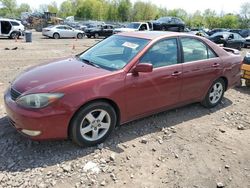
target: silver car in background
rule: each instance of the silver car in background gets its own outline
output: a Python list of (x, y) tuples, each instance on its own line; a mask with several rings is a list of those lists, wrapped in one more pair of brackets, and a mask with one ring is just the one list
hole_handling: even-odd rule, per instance
[(84, 32), (80, 30), (77, 30), (69, 26), (65, 25), (56, 25), (54, 26), (50, 26), (42, 29), (42, 35), (45, 36), (56, 39), (63, 38), (75, 38), (82, 39), (84, 35)]

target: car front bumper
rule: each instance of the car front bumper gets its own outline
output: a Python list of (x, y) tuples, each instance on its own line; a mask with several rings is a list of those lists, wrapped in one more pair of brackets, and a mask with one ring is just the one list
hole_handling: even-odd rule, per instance
[(10, 90), (7, 90), (4, 96), (5, 108), (10, 122), (19, 132), (33, 140), (37, 140), (60, 139), (66, 139), (68, 136), (68, 127), (70, 118), (70, 114), (64, 112), (60, 110), (56, 110), (49, 107), (40, 110), (30, 109), (26, 109), (21, 107), (16, 104), (16, 102), (11, 99)]

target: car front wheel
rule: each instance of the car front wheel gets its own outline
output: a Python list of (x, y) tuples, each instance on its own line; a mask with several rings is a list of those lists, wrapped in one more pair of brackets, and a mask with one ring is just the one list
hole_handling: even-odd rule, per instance
[(224, 95), (225, 89), (225, 84), (224, 80), (220, 78), (221, 79), (216, 80), (209, 89), (204, 100), (202, 101), (202, 105), (208, 108), (210, 108), (214, 107), (220, 103)]
[(92, 146), (103, 142), (111, 133), (115, 127), (117, 120), (117, 116), (115, 111), (113, 107), (107, 103), (105, 102), (95, 102), (83, 107), (78, 111), (74, 117), (71, 122), (70, 128), (70, 135), (74, 143), (75, 143), (80, 146)]

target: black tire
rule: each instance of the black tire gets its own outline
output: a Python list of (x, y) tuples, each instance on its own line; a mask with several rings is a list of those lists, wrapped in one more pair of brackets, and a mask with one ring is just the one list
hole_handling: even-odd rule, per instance
[[(220, 78), (215, 81), (214, 81), (212, 85), (209, 89), (206, 95), (204, 100), (200, 103), (205, 107), (208, 108), (212, 108), (219, 104), (221, 101), (224, 95), (225, 89), (226, 89), (225, 85), (225, 81), (221, 78)], [(221, 92), (222, 93), (218, 96), (211, 96), (209, 95), (215, 92), (214, 90), (214, 86), (215, 87), (218, 86), (222, 87)], [(216, 98), (214, 99), (217, 99), (213, 102), (212, 103), (212, 99)]]
[(179, 27), (178, 31), (180, 32), (184, 32), (184, 27)]
[(245, 80), (245, 85), (248, 87), (250, 87), (250, 80)]
[(240, 52), (242, 48), (242, 45), (241, 45), (237, 48)]
[(87, 38), (91, 38), (91, 36), (89, 35), (87, 35)]
[(82, 33), (78, 33), (77, 36), (78, 39), (82, 39), (83, 38), (83, 34)]
[(11, 40), (12, 39), (19, 38), (19, 33), (17, 32), (12, 32), (10, 35)]
[[(92, 103), (82, 107), (75, 115), (72, 120), (70, 126), (70, 136), (74, 143), (75, 143), (80, 146), (93, 146), (102, 143), (111, 133), (114, 129), (117, 122), (117, 116), (115, 111), (113, 107), (109, 104), (105, 102), (96, 102)], [(98, 111), (102, 111), (106, 112), (109, 115), (105, 115), (103, 119), (99, 124), (98, 122), (98, 118), (101, 113), (99, 114), (98, 115)], [(109, 127), (105, 129), (101, 129), (103, 128), (98, 126), (104, 121), (110, 122)], [(94, 129), (101, 135), (101, 137), (93, 140), (87, 140), (89, 139), (93, 139), (94, 133)], [(91, 124), (87, 117), (88, 117), (89, 114), (94, 115), (91, 117), (94, 117), (94, 120)], [(87, 128), (91, 129), (89, 130), (83, 135), (81, 134), (81, 130), (85, 129), (83, 128)], [(94, 125), (94, 121), (97, 121), (95, 122), (96, 124), (94, 128)], [(91, 132), (91, 136), (87, 134)], [(97, 115), (91, 113), (96, 113), (97, 110)], [(93, 116), (98, 116), (96, 117)]]
[(162, 31), (167, 31), (167, 30), (166, 26), (162, 26)]
[(60, 39), (60, 37), (59, 33), (54, 33), (53, 36), (54, 39)]
[(99, 34), (97, 33), (95, 33), (94, 36), (94, 38), (98, 39), (99, 38)]

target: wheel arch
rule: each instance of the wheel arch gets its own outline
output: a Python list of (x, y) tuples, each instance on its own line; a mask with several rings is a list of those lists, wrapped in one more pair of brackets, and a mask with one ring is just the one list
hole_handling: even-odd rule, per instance
[(60, 39), (61, 35), (57, 32), (54, 32), (52, 36), (54, 39), (54, 35), (57, 34), (58, 34)]
[[(202, 96), (206, 96), (207, 93), (212, 85), (216, 80), (221, 79), (224, 81), (225, 85), (225, 91), (227, 91), (228, 87), (228, 80), (225, 76), (221, 76), (211, 81), (210, 86), (207, 88)], [(200, 99), (203, 100), (203, 97)]]
[(224, 82), (225, 84), (225, 91), (227, 91), (228, 87), (228, 79), (224, 76), (220, 76), (222, 77), (218, 78), (219, 80), (221, 78)]
[(99, 102), (103, 102), (107, 103), (113, 107), (115, 111), (117, 116), (117, 120), (116, 127), (120, 124), (120, 109), (116, 102), (113, 101), (113, 100), (106, 98), (97, 98), (99, 99), (94, 99), (87, 102), (80, 106), (74, 113), (69, 122), (67, 133), (69, 139), (71, 137), (70, 132), (70, 131), (72, 125), (72, 121), (77, 113), (78, 112), (83, 108), (88, 105), (92, 103)]

